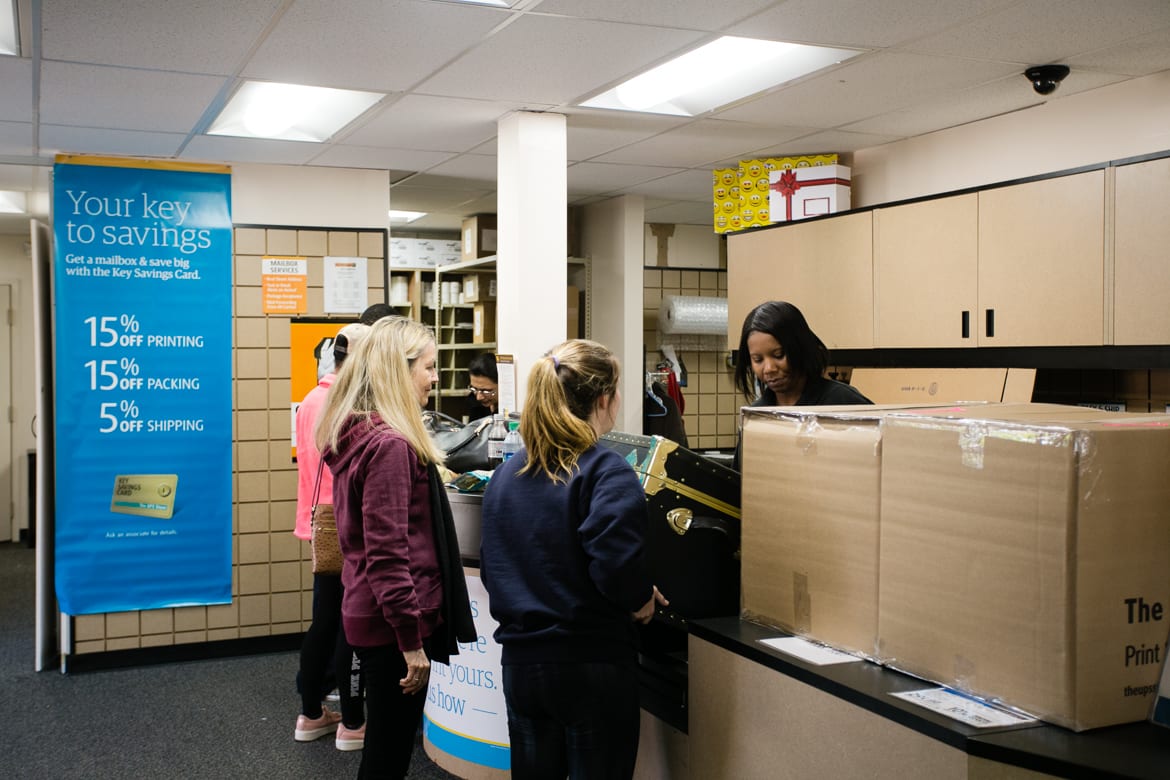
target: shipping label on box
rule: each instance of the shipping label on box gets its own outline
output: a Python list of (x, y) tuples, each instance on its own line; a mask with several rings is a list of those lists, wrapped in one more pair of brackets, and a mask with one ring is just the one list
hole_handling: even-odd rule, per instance
[(986, 698), (996, 699), (1052, 722), (1078, 730), (1141, 720), (1148, 715), (1170, 618), (1170, 580), (1165, 576), (1170, 558), (1170, 481), (1165, 476), (1170, 457), (1170, 418), (1080, 409), (1063, 423), (1059, 407), (1020, 404), (993, 419), (994, 406), (980, 407), (981, 419), (890, 415), (882, 422), (882, 454), (879, 604), (879, 659), (890, 666)]
[(472, 342), (478, 344), (491, 343), (496, 340), (496, 309), (494, 303), (486, 302), (475, 303), (473, 310), (473, 335)]
[(840, 165), (814, 166), (777, 169), (769, 173), (770, 211), (772, 222), (786, 222), (848, 210), (850, 206), (850, 168)]

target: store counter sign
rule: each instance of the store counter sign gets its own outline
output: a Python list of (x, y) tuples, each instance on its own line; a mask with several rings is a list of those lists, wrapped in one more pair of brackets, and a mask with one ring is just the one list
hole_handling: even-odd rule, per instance
[(230, 169), (224, 166), (185, 165), (104, 158), (61, 156), (54, 169), (55, 471), (56, 593), (62, 612), (73, 615), (223, 603), (231, 601), (232, 457), (232, 323)]
[(297, 314), (307, 311), (307, 260), (302, 257), (263, 257), (262, 262), (262, 311), (266, 314)]

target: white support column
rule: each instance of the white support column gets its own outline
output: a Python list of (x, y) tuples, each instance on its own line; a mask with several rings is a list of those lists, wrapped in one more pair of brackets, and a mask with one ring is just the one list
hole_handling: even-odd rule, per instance
[(594, 284), (592, 300), (592, 338), (610, 348), (622, 364), (621, 390), (623, 399), (616, 430), (638, 434), (642, 433), (642, 402), (644, 374), (643, 330), (644, 198), (639, 195), (626, 195), (587, 206), (585, 210), (582, 243), (583, 253), (591, 259)]
[(566, 338), (567, 178), (566, 116), (552, 113), (515, 112), (504, 117), (498, 122), (497, 267), (497, 351), (515, 357), (518, 406), (523, 409), (528, 375), (533, 362)]

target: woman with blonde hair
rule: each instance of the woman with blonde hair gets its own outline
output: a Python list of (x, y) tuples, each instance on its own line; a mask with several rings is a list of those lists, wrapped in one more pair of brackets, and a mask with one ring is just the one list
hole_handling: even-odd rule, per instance
[(358, 778), (403, 778), (407, 772), (425, 700), (431, 658), (445, 663), (458, 652), (457, 641), (470, 642), (476, 637), (450, 509), (437, 469), (444, 457), (424, 429), (421, 414), (436, 378), (436, 346), (430, 330), (416, 321), (398, 317), (378, 320), (342, 366), (318, 422), (316, 441), (333, 476), (333, 498), (343, 559), (342, 621), (347, 639), (359, 657), (366, 684), (366, 736)]
[(621, 405), (619, 362), (605, 346), (589, 340), (571, 340), (558, 345), (532, 367), (519, 429), (526, 447), (495, 470), (484, 496), (482, 519), (481, 578), (489, 594), (491, 615), (500, 623), (494, 635), (502, 648), (503, 684), (508, 716), (512, 778), (631, 778), (638, 747), (640, 711), (637, 676), (635, 623), (649, 623), (657, 604), (667, 603), (650, 580), (642, 551), (647, 522), (646, 498), (633, 470), (619, 454), (598, 444), (598, 438), (613, 429)]

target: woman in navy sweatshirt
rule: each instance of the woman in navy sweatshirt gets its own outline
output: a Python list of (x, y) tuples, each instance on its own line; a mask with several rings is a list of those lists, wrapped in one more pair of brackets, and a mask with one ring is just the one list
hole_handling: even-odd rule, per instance
[(639, 735), (639, 709), (634, 622), (649, 623), (657, 603), (667, 603), (650, 581), (643, 553), (647, 516), (645, 495), (630, 465), (614, 451), (598, 445), (598, 437), (613, 429), (621, 403), (618, 361), (606, 347), (588, 340), (570, 340), (554, 348), (532, 368), (519, 429), (526, 448), (495, 470), (484, 497), (482, 519), (481, 578), (489, 594), (491, 613), (500, 625), (494, 635), (502, 650), (503, 681), (511, 746), (511, 776), (516, 780), (531, 778), (629, 778), (633, 774)]

